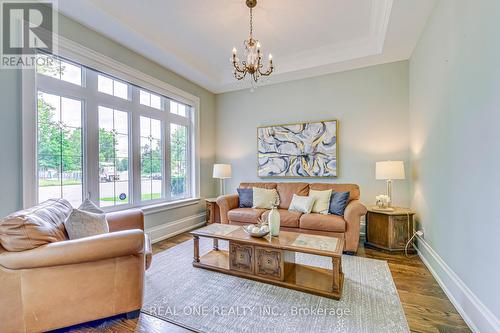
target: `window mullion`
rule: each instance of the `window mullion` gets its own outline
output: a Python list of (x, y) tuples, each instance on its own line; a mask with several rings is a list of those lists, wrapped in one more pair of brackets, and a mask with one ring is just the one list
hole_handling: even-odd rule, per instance
[(171, 184), (172, 184), (171, 177), (171, 153), (170, 130), (171, 119), (170, 114), (170, 102), (164, 102), (165, 113), (164, 126), (165, 130), (163, 135), (164, 141), (163, 148), (164, 146), (164, 168), (165, 190), (165, 196), (168, 201), (172, 200), (171, 193), (172, 193)]
[(131, 203), (135, 205), (139, 205), (141, 201), (141, 162), (140, 139), (140, 115), (138, 111), (139, 109), (139, 90), (136, 86), (132, 86), (132, 110), (129, 110), (130, 112), (129, 142), (129, 156), (131, 156), (132, 162), (131, 172), (130, 176), (133, 182), (129, 182), (132, 189), (128, 192), (132, 194)]
[(92, 201), (99, 203), (99, 135), (98, 112), (98, 102), (93, 92), (97, 91), (97, 76), (95, 72), (90, 70), (85, 70), (86, 94), (84, 102), (84, 128), (84, 142), (85, 162), (84, 169), (87, 171), (85, 176), (86, 184), (86, 191), (84, 194), (84, 198), (89, 196)]

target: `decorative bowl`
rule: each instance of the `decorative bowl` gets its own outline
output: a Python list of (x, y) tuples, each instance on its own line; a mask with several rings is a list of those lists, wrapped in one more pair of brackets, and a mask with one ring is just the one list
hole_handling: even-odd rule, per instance
[(259, 228), (259, 232), (254, 233), (252, 229), (256, 226), (252, 225), (248, 225), (248, 226), (243, 227), (244, 231), (252, 237), (261, 238), (269, 234), (270, 231), (268, 227), (266, 230), (263, 230)]

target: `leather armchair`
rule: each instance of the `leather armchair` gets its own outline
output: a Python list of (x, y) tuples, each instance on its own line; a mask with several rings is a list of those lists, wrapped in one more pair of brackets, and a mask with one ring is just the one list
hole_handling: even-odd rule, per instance
[(149, 266), (151, 257), (149, 240), (143, 230), (144, 224), (142, 211), (137, 210), (107, 214), (110, 233), (79, 239), (51, 243), (29, 250), (17, 252), (8, 252), (0, 246), (0, 324), (2, 332), (37, 332), (50, 330), (125, 313), (137, 314), (142, 305), (144, 275), (147, 257)]

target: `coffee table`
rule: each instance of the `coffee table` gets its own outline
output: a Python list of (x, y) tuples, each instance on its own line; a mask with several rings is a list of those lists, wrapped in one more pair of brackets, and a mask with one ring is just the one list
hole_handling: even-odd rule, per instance
[[(194, 240), (194, 251), (193, 266), (272, 284), (338, 300), (341, 299), (344, 276), (342, 272), (341, 259), (344, 242), (343, 237), (330, 237), (283, 231), (280, 231), (279, 237), (254, 238), (247, 234), (240, 226), (224, 224), (213, 224), (190, 232)], [(295, 254), (298, 252), (328, 257), (332, 259), (332, 270), (328, 269), (295, 263)], [(199, 242), (199, 237), (213, 238), (213, 249), (200, 257)], [(219, 240), (229, 241), (229, 251), (219, 249)]]

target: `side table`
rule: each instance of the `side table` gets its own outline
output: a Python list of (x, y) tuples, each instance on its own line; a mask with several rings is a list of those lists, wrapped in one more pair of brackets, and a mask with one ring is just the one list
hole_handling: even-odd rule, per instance
[[(365, 247), (380, 249), (393, 252), (400, 251), (404, 251), (406, 244), (414, 232), (414, 212), (407, 208), (395, 207), (393, 211), (377, 210), (377, 207), (369, 207), (366, 217), (366, 236)], [(410, 252), (414, 249), (413, 248), (409, 248)]]
[(206, 206), (206, 223), (209, 224), (216, 223), (220, 223), (220, 211), (219, 207), (216, 202), (217, 198), (207, 198), (206, 200), (205, 198)]

